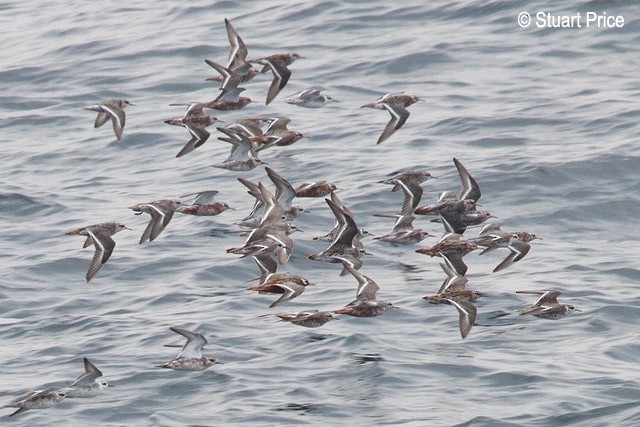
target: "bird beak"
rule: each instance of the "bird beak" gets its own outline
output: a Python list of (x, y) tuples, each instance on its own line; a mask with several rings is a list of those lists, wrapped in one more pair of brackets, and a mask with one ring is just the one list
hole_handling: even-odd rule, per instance
[(124, 229), (132, 231), (134, 230), (130, 228), (125, 226)]
[(108, 384), (107, 387), (114, 387), (112, 384)]
[(400, 307), (394, 304), (393, 305), (392, 303), (391, 308), (397, 309), (401, 308)]

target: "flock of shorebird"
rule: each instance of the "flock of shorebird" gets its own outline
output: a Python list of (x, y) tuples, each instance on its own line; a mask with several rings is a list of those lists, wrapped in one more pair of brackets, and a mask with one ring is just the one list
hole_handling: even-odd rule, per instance
[(9, 407), (19, 408), (8, 416), (14, 416), (30, 409), (38, 409), (47, 408), (61, 401), (66, 398), (85, 398), (97, 396), (103, 388), (110, 387), (109, 383), (99, 380), (103, 373), (85, 357), (84, 362), (85, 372), (78, 377), (69, 387), (57, 390), (50, 388), (33, 392), (13, 403), (5, 406)]
[[(264, 294), (281, 295), (270, 307), (278, 306), (300, 296), (311, 282), (304, 278), (277, 271), (277, 267), (287, 263), (293, 252), (294, 242), (290, 236), (297, 228), (292, 222), (305, 209), (292, 203), (295, 198), (324, 197), (336, 220), (334, 228), (325, 235), (313, 239), (331, 243), (324, 251), (307, 256), (312, 260), (338, 264), (342, 267), (341, 275), (351, 275), (358, 283), (355, 300), (341, 308), (330, 311), (312, 310), (274, 314), (283, 320), (303, 327), (320, 327), (340, 315), (363, 317), (377, 316), (396, 306), (388, 301), (377, 299), (378, 283), (360, 272), (363, 255), (368, 255), (361, 240), (369, 234), (357, 225), (354, 215), (336, 195), (337, 187), (328, 181), (305, 183), (295, 187), (273, 169), (265, 167), (266, 174), (276, 187), (273, 193), (261, 182), (255, 183), (241, 177), (237, 178), (255, 199), (253, 210), (238, 224), (245, 229), (238, 233), (246, 237), (243, 245), (226, 250), (230, 253), (253, 258), (261, 272), (259, 284), (248, 289)], [(415, 250), (419, 253), (443, 259), (440, 265), (446, 277), (436, 294), (423, 297), (429, 303), (453, 305), (459, 313), (458, 326), (463, 339), (468, 335), (475, 321), (477, 312), (473, 302), (484, 294), (467, 288), (465, 256), (476, 249), (482, 254), (502, 248), (509, 250), (508, 256), (495, 267), (494, 272), (504, 270), (526, 256), (536, 235), (522, 231), (503, 231), (499, 222), (482, 226), (477, 237), (464, 239), (463, 235), (468, 228), (478, 226), (493, 217), (490, 213), (476, 209), (481, 194), (479, 185), (458, 159), (453, 158), (461, 183), (461, 191), (444, 191), (435, 203), (420, 206), (424, 182), (434, 177), (427, 171), (411, 170), (380, 181), (393, 186), (392, 191), (403, 191), (404, 199), (399, 214), (381, 214), (376, 216), (393, 218), (395, 222), (390, 233), (373, 239), (397, 245), (417, 244), (431, 234), (412, 225), (417, 215), (433, 216), (444, 227), (444, 234), (435, 245)], [(238, 86), (269, 70), (274, 74), (265, 102), (271, 103), (288, 82), (292, 72), (287, 67), (301, 56), (294, 53), (274, 55), (247, 61), (247, 47), (229, 21), (224, 19), (231, 48), (227, 66), (204, 60), (221, 75), (207, 79), (221, 82), (221, 93), (214, 101), (189, 103), (183, 118), (166, 120), (167, 124), (186, 127), (191, 137), (176, 157), (188, 154), (206, 142), (210, 135), (206, 127), (216, 122), (216, 118), (205, 114), (204, 109), (237, 110), (254, 101), (240, 95), (245, 89)], [(305, 136), (289, 129), (287, 117), (248, 118), (217, 129), (225, 135), (218, 138), (233, 145), (228, 160), (211, 166), (236, 171), (251, 170), (261, 163), (258, 153), (269, 147), (291, 145)], [(154, 241), (170, 222), (175, 213), (213, 217), (231, 208), (226, 203), (215, 200), (218, 191), (210, 190), (183, 196), (179, 199), (164, 199), (130, 206), (136, 215), (149, 214), (151, 218), (139, 240), (140, 244)], [(9, 405), (18, 408), (11, 416), (33, 409), (50, 407), (66, 398), (95, 396), (109, 384), (100, 380), (102, 372), (85, 357), (85, 372), (68, 388), (39, 390)], [(93, 245), (95, 252), (85, 278), (88, 283), (109, 259), (115, 247), (114, 234), (129, 227), (115, 221), (82, 227), (65, 234), (86, 236), (83, 248)], [(220, 362), (201, 353), (207, 341), (202, 334), (171, 326), (171, 330), (187, 339), (178, 357), (159, 366), (177, 370), (200, 371)], [(420, 99), (403, 93), (387, 95), (362, 107), (387, 110), (391, 118), (378, 139), (378, 144), (386, 140), (405, 123), (409, 115), (407, 108)], [(541, 296), (533, 306), (524, 309), (519, 313), (557, 320), (576, 308), (570, 305), (558, 303), (558, 291), (518, 291)], [(94, 127), (100, 127), (110, 119), (117, 139), (121, 139), (125, 123), (125, 107), (133, 104), (123, 99), (114, 99), (84, 108), (98, 112)], [(286, 102), (308, 108), (317, 108), (334, 100), (315, 88), (301, 92)], [(263, 65), (261, 70), (255, 69), (252, 64)]]

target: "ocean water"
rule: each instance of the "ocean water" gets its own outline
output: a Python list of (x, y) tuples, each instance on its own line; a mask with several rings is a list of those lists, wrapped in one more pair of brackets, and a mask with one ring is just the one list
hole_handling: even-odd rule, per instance
[[(469, 426), (638, 425), (640, 421), (640, 273), (638, 269), (640, 203), (639, 5), (632, 1), (579, 1), (557, 6), (547, 2), (489, 1), (316, 1), (297, 2), (143, 1), (107, 7), (99, 2), (1, 2), (0, 30), (5, 46), (0, 52), (0, 260), (0, 404), (7, 404), (36, 388), (66, 386), (82, 372), (82, 356), (90, 357), (113, 386), (96, 398), (64, 401), (51, 408), (3, 418), (2, 425), (170, 426), (269, 425), (462, 425)], [(467, 255), (469, 287), (489, 294), (477, 302), (478, 319), (468, 338), (461, 340), (453, 307), (428, 305), (421, 297), (436, 292), (444, 276), (436, 260), (413, 252), (436, 241), (431, 237), (419, 245), (393, 246), (368, 238), (362, 272), (380, 284), (379, 296), (401, 307), (376, 318), (342, 318), (312, 330), (280, 322), (270, 314), (305, 309), (337, 309), (355, 298), (356, 280), (338, 276), (339, 266), (307, 260), (328, 244), (310, 239), (331, 229), (334, 219), (323, 199), (298, 200), (309, 211), (298, 218), (293, 257), (281, 270), (304, 276), (316, 284), (297, 299), (274, 309), (267, 308), (275, 298), (246, 291), (258, 274), (253, 262), (224, 252), (244, 240), (230, 232), (254, 203), (236, 177), (270, 183), (262, 167), (243, 173), (208, 167), (227, 158), (229, 147), (215, 137), (186, 157), (174, 158), (187, 139), (187, 131), (161, 123), (184, 112), (170, 103), (212, 100), (218, 93), (204, 58), (225, 63), (229, 54), (223, 18), (229, 18), (247, 44), (250, 58), (295, 51), (305, 58), (293, 63), (291, 81), (271, 105), (263, 105), (271, 76), (261, 76), (246, 84), (246, 95), (257, 101), (240, 111), (214, 112), (225, 124), (250, 116), (288, 116), (291, 128), (310, 135), (292, 146), (264, 151), (260, 157), (293, 184), (326, 178), (344, 190), (339, 194), (360, 225), (377, 236), (390, 231), (393, 222), (372, 214), (398, 212), (402, 196), (375, 182), (403, 169), (424, 168), (439, 177), (424, 184), (423, 205), (434, 200), (438, 192), (460, 187), (452, 157), (460, 159), (482, 187), (481, 204), (512, 230), (528, 230), (541, 236), (525, 259), (500, 273), (490, 273), (506, 254)], [(220, 190), (219, 198), (235, 208), (211, 219), (177, 215), (155, 242), (137, 244), (149, 216), (132, 216), (129, 205), (210, 189)], [(135, 230), (117, 233), (114, 255), (89, 284), (83, 280), (93, 252), (77, 237), (63, 235), (73, 228), (106, 221), (120, 221)], [(224, 363), (196, 373), (159, 370), (156, 366), (175, 357), (182, 339), (168, 330), (173, 324), (201, 332), (210, 341), (204, 351)], [(403, 91), (425, 99), (411, 106), (408, 122), (382, 145), (374, 144), (389, 118), (387, 112), (358, 108), (386, 93)], [(516, 294), (516, 290), (557, 289), (561, 300), (583, 310), (555, 322), (517, 314), (536, 297)], [(80, 107), (120, 96), (138, 105), (128, 108), (123, 140), (116, 141), (109, 124), (94, 130), (94, 114)], [(284, 103), (287, 95), (317, 85), (339, 101), (313, 111)], [(582, 16), (581, 28), (537, 28), (538, 11)], [(623, 28), (586, 27), (586, 12), (624, 17)], [(439, 236), (440, 226), (420, 216), (415, 224)], [(534, 19), (528, 28), (518, 26), (518, 15), (527, 10)]]

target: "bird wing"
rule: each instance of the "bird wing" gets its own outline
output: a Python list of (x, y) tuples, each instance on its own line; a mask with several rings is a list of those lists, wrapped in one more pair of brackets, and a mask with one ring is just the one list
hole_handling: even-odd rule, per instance
[(254, 256), (252, 256), (257, 265), (260, 271), (260, 283), (264, 283), (268, 278), (271, 275), (277, 271), (277, 262), (268, 254), (263, 254)]
[(440, 252), (440, 254), (445, 261), (448, 266), (455, 271), (457, 275), (462, 276), (466, 274), (468, 268), (466, 264), (464, 263), (462, 254), (456, 253), (450, 253), (448, 254)]
[(287, 67), (286, 65), (277, 63), (267, 59), (266, 61), (268, 65), (271, 69), (273, 75), (273, 79), (268, 92), (266, 102), (267, 105), (273, 101), (273, 100), (286, 85), (291, 75), (291, 71)]
[(239, 161), (245, 161), (249, 158), (249, 154), (253, 148), (253, 144), (245, 135), (241, 134), (237, 134), (239, 138), (228, 141), (232, 144), (232, 149), (228, 159), (227, 158), (226, 162)]
[(242, 38), (238, 34), (228, 19), (225, 18), (225, 24), (230, 45), (228, 68), (234, 70), (238, 68), (239, 75), (247, 72), (244, 69), (244, 73), (240, 73), (239, 71), (246, 66), (250, 66), (250, 64), (246, 63), (246, 58), (248, 54), (247, 48)]
[(530, 245), (528, 243), (517, 240), (513, 241), (515, 242), (510, 243), (508, 247), (510, 251), (509, 255), (499, 264), (495, 267), (493, 271), (494, 273), (505, 269), (515, 262), (520, 260), (527, 254), (530, 249)]
[(358, 234), (358, 228), (353, 218), (349, 215), (335, 203), (329, 199), (324, 199), (330, 207), (340, 225), (340, 228), (334, 240), (328, 249), (338, 246), (351, 246), (353, 243), (353, 238)]
[(301, 294), (304, 290), (304, 286), (299, 285), (293, 282), (286, 282), (284, 283), (279, 283), (275, 285), (280, 288), (284, 291), (280, 298), (270, 305), (270, 308), (272, 308), (283, 303), (287, 301), (295, 298)]
[(237, 87), (235, 88), (231, 88), (231, 84), (232, 80), (230, 81), (220, 94), (213, 102), (239, 102), (240, 94), (246, 89)]
[(290, 183), (272, 169), (268, 167), (265, 167), (265, 171), (276, 187), (276, 191), (275, 196), (280, 202), (285, 210), (286, 211), (291, 209), (293, 198), (296, 197), (296, 192)]
[(197, 193), (193, 193), (181, 196), (181, 198), (194, 197), (191, 203), (193, 205), (204, 205), (213, 204), (215, 201), (215, 195), (219, 194), (219, 191), (215, 190), (208, 190)]
[(109, 114), (104, 112), (99, 112), (94, 123), (94, 128), (97, 128), (105, 124), (109, 119)]
[(543, 293), (535, 304), (535, 305), (554, 304), (558, 304), (557, 297), (562, 293), (558, 291), (545, 291), (547, 292)]
[(471, 176), (467, 170), (457, 158), (453, 158), (454, 163), (458, 171), (459, 176), (461, 181), (462, 189), (459, 196), (459, 200), (471, 199), (477, 202), (481, 196), (480, 188), (476, 180)]
[(104, 105), (103, 108), (108, 114), (111, 118), (113, 126), (114, 131), (118, 140), (120, 140), (122, 136), (123, 130), (125, 123), (125, 114), (123, 109), (110, 106), (111, 105)]
[(408, 110), (401, 105), (395, 104), (391, 104), (383, 103), (382, 106), (389, 112), (391, 116), (390, 120), (385, 127), (377, 142), (378, 145), (387, 139), (406, 122), (410, 114)]
[(419, 184), (411, 182), (406, 183), (402, 180), (398, 180), (397, 183), (403, 191), (404, 197), (401, 213), (403, 215), (408, 215), (412, 214), (420, 202), (423, 193), (423, 189)]
[(190, 153), (200, 146), (206, 142), (206, 138), (204, 140), (194, 136), (189, 140), (181, 150), (177, 153), (176, 158), (178, 158)]
[(86, 229), (93, 242), (95, 249), (94, 256), (89, 267), (86, 277), (86, 281), (89, 282), (106, 262), (110, 257), (115, 247), (115, 242), (111, 237), (107, 231), (101, 230), (96, 230)]
[(70, 387), (73, 387), (79, 385), (90, 385), (94, 383), (97, 378), (103, 376), (102, 372), (85, 357), (83, 360), (85, 372), (81, 375), (72, 383)]
[(177, 358), (202, 358), (201, 350), (207, 342), (203, 335), (193, 332), (177, 327), (171, 326), (170, 330), (183, 336), (188, 340), (183, 347)]
[(174, 211), (173, 209), (159, 207), (153, 204), (149, 204), (148, 206), (150, 210), (151, 219), (141, 238), (140, 244), (147, 240), (152, 241), (160, 234), (169, 223), (173, 217)]
[(467, 337), (476, 319), (477, 315), (477, 310), (475, 306), (470, 302), (466, 301), (460, 301), (453, 299), (447, 299), (457, 310), (459, 314), (459, 327), (461, 335), (463, 339)]
[(285, 211), (282, 205), (268, 189), (261, 183), (259, 183), (258, 186), (261, 192), (262, 199), (265, 204), (265, 210), (260, 225), (262, 225), (268, 222), (280, 222), (285, 213)]
[(350, 273), (358, 282), (358, 288), (356, 294), (356, 299), (362, 301), (376, 301), (376, 294), (379, 289), (379, 287), (375, 281), (359, 272), (347, 263), (343, 263), (344, 269)]
[(287, 125), (292, 120), (286, 117), (276, 117), (271, 119), (265, 131), (265, 133), (273, 132), (271, 131), (278, 130), (288, 130)]

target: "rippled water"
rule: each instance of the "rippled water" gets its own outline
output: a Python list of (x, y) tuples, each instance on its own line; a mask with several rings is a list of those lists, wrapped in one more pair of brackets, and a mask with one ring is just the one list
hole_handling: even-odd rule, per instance
[[(285, 6), (277, 2), (144, 2), (109, 8), (98, 2), (5, 2), (1, 4), (0, 99), (1, 110), (0, 233), (0, 397), (4, 405), (40, 386), (63, 387), (82, 373), (82, 356), (88, 356), (115, 387), (92, 399), (67, 400), (48, 410), (35, 410), (2, 422), (17, 425), (370, 425), (637, 425), (640, 421), (638, 227), (640, 178), (638, 53), (640, 7), (634, 2), (580, 2), (559, 8), (543, 2), (411, 2), (307, 1)], [(247, 96), (259, 101), (240, 111), (215, 114), (225, 122), (258, 115), (291, 117), (291, 128), (311, 136), (295, 145), (264, 152), (263, 159), (293, 183), (326, 178), (345, 190), (340, 195), (362, 226), (378, 236), (389, 231), (393, 223), (371, 214), (398, 211), (402, 196), (375, 182), (405, 168), (424, 167), (440, 178), (425, 183), (424, 203), (459, 185), (452, 158), (459, 158), (482, 186), (482, 204), (510, 229), (529, 230), (541, 236), (525, 260), (498, 274), (490, 273), (505, 253), (467, 256), (469, 286), (489, 295), (477, 302), (478, 320), (467, 340), (460, 339), (453, 307), (428, 305), (421, 297), (436, 291), (444, 276), (436, 260), (414, 253), (417, 246), (397, 247), (366, 239), (367, 256), (362, 271), (380, 284), (379, 296), (402, 307), (373, 319), (342, 318), (315, 330), (295, 327), (264, 314), (308, 308), (335, 309), (353, 300), (356, 283), (351, 277), (338, 277), (338, 266), (306, 260), (306, 256), (327, 246), (310, 238), (328, 232), (334, 220), (323, 199), (300, 200), (310, 212), (298, 218), (294, 254), (284, 270), (303, 275), (318, 284), (284, 307), (268, 309), (272, 298), (246, 291), (258, 273), (252, 261), (224, 253), (243, 239), (226, 232), (249, 211), (252, 201), (235, 177), (268, 182), (262, 167), (241, 174), (208, 167), (226, 158), (229, 147), (214, 138), (185, 158), (173, 157), (186, 141), (187, 131), (161, 123), (183, 112), (169, 103), (210, 100), (218, 93), (204, 59), (226, 62), (228, 47), (223, 19), (229, 17), (247, 44), (251, 57), (291, 51), (306, 57), (293, 64), (290, 83), (270, 106), (263, 105), (270, 77), (259, 77), (247, 84)], [(202, 190), (219, 189), (221, 199), (236, 208), (212, 219), (177, 216), (152, 244), (136, 244), (148, 217), (133, 216), (128, 205)], [(73, 228), (104, 221), (121, 221), (136, 231), (118, 233), (113, 257), (89, 284), (83, 283), (92, 250), (81, 250), (82, 239), (63, 235)], [(206, 350), (224, 363), (199, 373), (173, 372), (154, 367), (176, 356), (178, 349), (163, 347), (182, 340), (167, 329), (174, 324), (200, 331), (210, 340)], [(515, 20), (521, 11), (563, 14), (592, 11), (625, 17), (624, 28), (522, 29)], [(358, 108), (383, 94), (402, 91), (421, 96), (405, 126), (381, 146), (374, 143), (389, 117), (386, 112)], [(534, 298), (514, 293), (523, 289), (558, 289), (562, 300), (583, 310), (556, 322), (516, 316)], [(93, 130), (94, 114), (80, 107), (113, 97), (125, 97), (138, 105), (129, 109), (123, 140), (117, 143), (109, 126)], [(317, 85), (340, 101), (315, 111), (285, 104), (287, 95)], [(440, 235), (439, 226), (419, 217), (416, 224)]]

